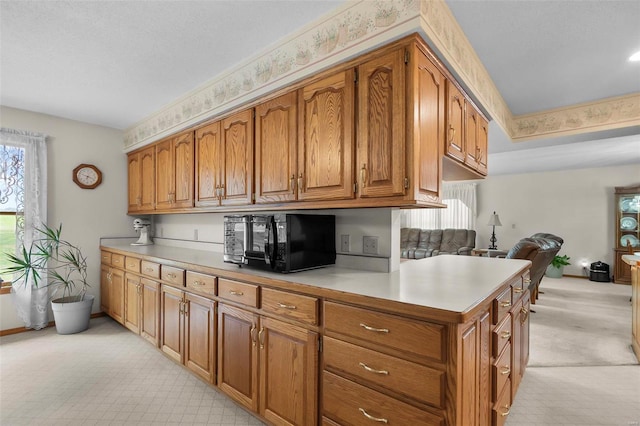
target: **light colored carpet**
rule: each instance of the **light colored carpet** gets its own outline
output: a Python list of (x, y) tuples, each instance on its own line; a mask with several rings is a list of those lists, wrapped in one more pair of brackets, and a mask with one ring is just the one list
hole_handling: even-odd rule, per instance
[(599, 366), (639, 364), (631, 348), (631, 287), (627, 285), (594, 282), (584, 279), (564, 277), (560, 279), (544, 277), (540, 289), (545, 293), (540, 295), (535, 305), (530, 306), (537, 312), (531, 314), (530, 337), (530, 354), (529, 367), (552, 366)]

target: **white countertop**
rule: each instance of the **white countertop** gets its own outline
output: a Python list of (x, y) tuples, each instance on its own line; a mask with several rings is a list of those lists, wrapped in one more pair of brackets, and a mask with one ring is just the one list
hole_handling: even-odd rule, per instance
[(622, 255), (622, 260), (626, 263), (630, 265), (637, 265), (640, 261), (640, 256), (631, 254), (626, 254), (628, 255)]
[(102, 246), (131, 253), (202, 266), (219, 270), (218, 274), (224, 276), (224, 271), (246, 274), (248, 279), (252, 276), (258, 276), (276, 280), (306, 285), (328, 290), (347, 293), (460, 313), (465, 312), (490, 295), (507, 280), (521, 272), (531, 262), (524, 260), (502, 259), (472, 256), (443, 255), (419, 260), (410, 260), (401, 262), (399, 271), (389, 273), (364, 271), (330, 266), (317, 269), (286, 274), (271, 272), (224, 262), (222, 253), (161, 245), (143, 246), (132, 246), (127, 244), (103, 242)]

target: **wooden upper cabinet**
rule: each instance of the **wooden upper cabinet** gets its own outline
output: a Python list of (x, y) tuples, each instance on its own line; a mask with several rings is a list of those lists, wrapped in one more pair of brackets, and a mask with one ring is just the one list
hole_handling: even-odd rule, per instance
[(222, 156), (221, 123), (218, 121), (196, 130), (195, 142), (196, 150), (196, 164), (195, 179), (196, 185), (195, 206), (215, 206), (219, 205), (220, 189), (220, 182), (218, 161)]
[(405, 111), (405, 77), (406, 73), (405, 56), (405, 49), (401, 48), (384, 56), (368, 61), (358, 67), (358, 142), (356, 167), (359, 197), (375, 197), (403, 195), (405, 191), (406, 168)]
[(221, 205), (244, 205), (252, 203), (253, 153), (253, 110), (249, 109), (235, 114), (222, 120), (222, 139), (223, 143), (222, 154), (218, 160), (219, 168), (221, 201)]
[(297, 92), (292, 92), (261, 104), (256, 107), (255, 122), (255, 200), (256, 204), (263, 203), (296, 201), (297, 163)]
[(298, 149), (298, 174), (297, 179), (299, 200), (323, 200), (354, 198), (353, 154), (354, 97), (354, 69), (349, 69), (308, 85), (299, 90), (298, 125), (299, 138)]
[(478, 137), (480, 122), (479, 124), (480, 115), (471, 105), (466, 104), (465, 112), (466, 116), (465, 123), (465, 132), (464, 130), (465, 138), (465, 163), (471, 168), (476, 169), (478, 164), (479, 150), (478, 141)]
[(128, 212), (144, 212), (153, 210), (155, 207), (155, 148), (153, 146), (128, 154)]
[(446, 79), (442, 73), (420, 49), (414, 48), (411, 55), (412, 67), (412, 80), (413, 90), (409, 93), (412, 97), (413, 113), (409, 115), (412, 133), (413, 178), (411, 182), (413, 190), (412, 195), (414, 199), (427, 202), (439, 200), (442, 176), (441, 155), (443, 143), (445, 139)]
[(477, 140), (477, 171), (483, 175), (487, 176), (488, 170), (488, 123), (486, 119), (478, 115), (479, 119), (478, 132), (476, 142)]
[(446, 137), (446, 148), (445, 153), (449, 156), (463, 162), (465, 161), (464, 131), (465, 113), (465, 100), (462, 94), (456, 86), (447, 79), (447, 119), (448, 125)]
[(183, 208), (193, 207), (194, 167), (194, 151), (193, 132), (191, 131), (155, 144), (156, 166), (156, 210)]

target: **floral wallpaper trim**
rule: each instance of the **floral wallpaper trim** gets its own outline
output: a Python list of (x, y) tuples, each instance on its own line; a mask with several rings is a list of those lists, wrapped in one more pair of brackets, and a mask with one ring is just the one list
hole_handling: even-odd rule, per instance
[(625, 127), (636, 125), (640, 125), (640, 92), (629, 95), (611, 98), (552, 110), (542, 111), (538, 113), (517, 116), (513, 117), (513, 126), (509, 136), (515, 141), (522, 141), (552, 135), (563, 135)]
[(420, 11), (420, 0), (362, 0), (348, 3), (334, 12), (294, 33), (278, 45), (254, 57), (196, 89), (125, 131), (124, 146), (127, 151), (159, 139), (196, 123), (218, 115), (296, 80), (309, 76), (318, 71), (356, 54), (366, 48), (368, 43), (374, 41), (380, 44), (407, 33), (407, 23), (417, 21), (408, 26), (417, 30)]

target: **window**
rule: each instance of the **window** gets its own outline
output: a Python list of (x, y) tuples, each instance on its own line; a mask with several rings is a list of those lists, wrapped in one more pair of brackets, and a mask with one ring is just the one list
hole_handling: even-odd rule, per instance
[(415, 209), (403, 210), (401, 220), (401, 227), (405, 227), (427, 229), (444, 229), (448, 228), (463, 229), (475, 229), (476, 209), (476, 183), (443, 183), (442, 199), (443, 203), (447, 205), (447, 209)]
[[(24, 207), (23, 203), (24, 197), (24, 148), (5, 144), (1, 144), (0, 149), (0, 272), (8, 266), (6, 259), (6, 253), (15, 253), (17, 247), (22, 245), (22, 238), (24, 234)], [(2, 281), (3, 287), (10, 283)]]

